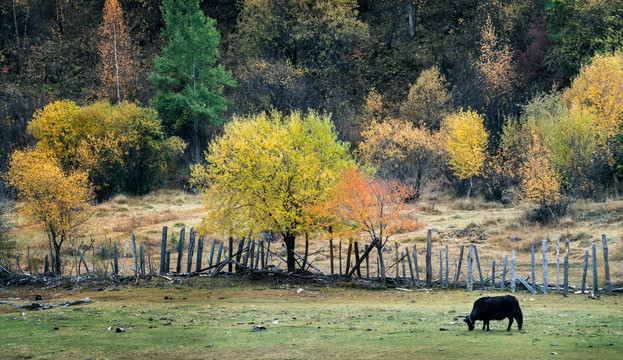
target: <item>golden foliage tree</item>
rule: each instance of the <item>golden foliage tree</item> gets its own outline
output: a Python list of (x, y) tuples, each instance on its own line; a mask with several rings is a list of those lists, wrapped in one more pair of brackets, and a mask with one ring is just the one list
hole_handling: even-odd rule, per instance
[(486, 106), (493, 106), (497, 113), (496, 123), (492, 124), (491, 130), (500, 131), (503, 125), (502, 118), (502, 107), (508, 104), (513, 91), (517, 84), (517, 75), (513, 59), (513, 52), (509, 45), (500, 39), (492, 22), (489, 16), (484, 26), (481, 30), (480, 55), (476, 62), (476, 68), (479, 74), (485, 102)]
[(402, 118), (413, 123), (417, 126), (422, 126), (434, 130), (438, 130), (442, 119), (448, 114), (451, 97), (447, 90), (447, 86), (445, 78), (441, 73), (437, 66), (433, 66), (420, 74), (415, 84), (410, 87), (408, 96), (401, 108), (401, 114)]
[(416, 127), (410, 122), (390, 118), (380, 122), (375, 120), (368, 129), (363, 132), (363, 141), (359, 147), (360, 154), (366, 162), (376, 168), (379, 174), (384, 178), (389, 178), (400, 181), (413, 186), (416, 192), (414, 196), (418, 197), (423, 186), (428, 176), (438, 162), (441, 156), (438, 136), (425, 129)]
[(522, 200), (530, 202), (534, 202), (547, 209), (552, 216), (555, 216), (551, 208), (561, 197), (561, 180), (559, 175), (556, 171), (550, 158), (550, 154), (543, 142), (536, 134), (532, 134), (533, 139), (525, 155), (525, 160), (520, 174), (521, 180), (520, 185)]
[(590, 64), (583, 67), (568, 89), (562, 94), (562, 103), (570, 107), (575, 105), (595, 116), (595, 124), (601, 143), (606, 143), (621, 132), (621, 125), (623, 125), (623, 55), (619, 52), (612, 55), (595, 55)]
[(113, 100), (119, 103), (126, 101), (131, 100), (133, 93), (133, 87), (136, 74), (132, 58), (133, 52), (131, 41), (125, 24), (123, 12), (117, 0), (106, 0), (103, 11), (103, 21), (99, 29), (100, 40), (98, 44), (98, 50), (100, 58), (97, 68), (98, 74), (100, 78), (100, 85), (98, 91), (98, 95), (99, 99)]
[(193, 183), (201, 189), (204, 194), (207, 215), (199, 231), (205, 232), (216, 232), (228, 235), (245, 233), (250, 230), (271, 231), (281, 234), (287, 250), (287, 271), (295, 271), (294, 247), (296, 236), (306, 231), (309, 217), (304, 205), (318, 200), (337, 180), (342, 170), (353, 163), (348, 154), (348, 145), (338, 141), (330, 118), (312, 112), (304, 116), (297, 112), (286, 116), (278, 113), (262, 114), (245, 118), (236, 118), (226, 125), (223, 136), (210, 144), (205, 166), (195, 166), (192, 173)]
[(338, 181), (330, 192), (320, 201), (310, 206), (310, 211), (315, 218), (325, 222), (321, 225), (325, 228), (337, 229), (336, 233), (344, 238), (357, 237), (364, 233), (371, 239), (373, 245), (359, 258), (359, 263), (365, 259), (373, 248), (377, 249), (380, 264), (381, 278), (385, 280), (384, 263), (382, 250), (389, 239), (397, 234), (416, 230), (422, 227), (420, 223), (413, 219), (407, 209), (404, 199), (413, 196), (413, 188), (404, 185), (396, 181), (380, 179), (365, 175), (356, 168), (348, 168), (341, 175)]
[(471, 110), (463, 111), (462, 109), (458, 112), (450, 115), (443, 119), (441, 129), (441, 135), (444, 148), (447, 153), (447, 162), (456, 177), (460, 180), (470, 179), (470, 186), (467, 196), (470, 196), (473, 185), (472, 178), (481, 174), (485, 159), (485, 149), (487, 144), (488, 136), (483, 124), (483, 117), (477, 113)]
[(63, 243), (71, 239), (88, 219), (91, 214), (91, 202), (95, 198), (86, 172), (78, 172), (65, 173), (58, 162), (50, 153), (36, 149), (28, 149), (23, 151), (17, 151), (11, 156), (10, 168), (7, 174), (8, 183), (16, 190), (18, 199), (20, 203), (18, 209), (25, 218), (41, 225), (47, 235), (51, 252), (55, 251), (52, 258), (56, 274), (61, 275), (61, 250)]

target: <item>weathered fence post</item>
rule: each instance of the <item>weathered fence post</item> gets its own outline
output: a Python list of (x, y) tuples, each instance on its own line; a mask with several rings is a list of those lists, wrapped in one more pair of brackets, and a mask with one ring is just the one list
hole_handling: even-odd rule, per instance
[(204, 237), (200, 236), (197, 242), (197, 255), (196, 268), (196, 272), (200, 272), (201, 271), (203, 256), (204, 241)]
[(264, 270), (266, 266), (265, 261), (265, 253), (264, 244), (264, 240), (261, 240), (259, 244), (260, 250), (260, 269)]
[(195, 233), (193, 228), (191, 226), (189, 237), (188, 251), (187, 264), (187, 273), (191, 273), (192, 267), (192, 261), (194, 252), (195, 238)]
[(413, 250), (413, 254), (414, 266), (416, 274), (416, 286), (418, 287), (420, 286), (420, 282), (418, 265), (417, 256), (417, 251), (416, 246), (414, 243)]
[(47, 274), (49, 271), (49, 255), (46, 254), (45, 259), (44, 270), (44, 274)]
[(473, 291), (473, 253), (474, 253), (472, 244), (469, 246), (468, 257), (468, 265), (467, 263), (468, 268), (467, 273), (468, 271), (467, 280), (467, 291), (469, 292)]
[(256, 270), (262, 267), (259, 265), (260, 257), (260, 247), (261, 241), (256, 241), (257, 244), (255, 254), (255, 268)]
[(406, 254), (410, 271), (410, 274), (412, 283), (415, 287), (416, 283), (412, 261), (410, 256), (408, 246), (406, 249)]
[(351, 254), (352, 252), (353, 240), (351, 239), (350, 238), (347, 250), (346, 260), (346, 264), (345, 271), (347, 275), (350, 271), (351, 267)]
[(585, 254), (584, 258), (583, 269), (582, 284), (581, 293), (584, 294), (585, 292), (586, 279), (587, 275), (587, 270), (588, 258), (589, 254), (588, 250), (585, 250)]
[(449, 286), (448, 282), (449, 280), (449, 273), (448, 254), (448, 246), (446, 243), (445, 260), (445, 267), (446, 265), (445, 272), (445, 289), (447, 290)]
[[(228, 240), (228, 246), (230, 259), (233, 259), (234, 252), (233, 247), (233, 237), (230, 236)], [(233, 270), (233, 264), (230, 260), (230, 262), (228, 262), (228, 272), (230, 272), (230, 274)]]
[(407, 283), (406, 268), (405, 254), (403, 250), (401, 253), (401, 261), (403, 273), (402, 275), (403, 275), (402, 281), (406, 284)]
[(504, 258), (503, 272), (502, 276), (501, 287), (501, 291), (504, 291), (506, 278), (507, 267), (508, 259), (508, 255), (505, 255)]
[(118, 275), (119, 270), (118, 263), (118, 250), (116, 245), (115, 244), (113, 251), (113, 270), (115, 275)]
[(608, 294), (612, 294), (612, 290), (609, 271), (608, 250), (608, 246), (605, 234), (602, 234), (602, 241), (603, 253), (604, 261), (605, 279), (607, 291)]
[(141, 275), (145, 275), (145, 252), (144, 245), (140, 245), (140, 271)]
[(545, 240), (542, 240), (542, 244), (543, 264), (543, 293), (546, 294), (548, 293), (548, 286), (547, 265), (547, 240), (543, 239)]
[(216, 239), (213, 239), (211, 243), (210, 254), (208, 261), (208, 267), (210, 267), (211, 268), (213, 264), (213, 259), (215, 247)]
[[(367, 256), (365, 260), (366, 262), (366, 278), (369, 278), (369, 256)], [(365, 252), (368, 253), (369, 253), (369, 245), (366, 244), (365, 247)], [(333, 272), (333, 266), (331, 266), (332, 274)], [(332, 263), (331, 265), (333, 265)]]
[(464, 245), (461, 245), (460, 247), (459, 258), (458, 263), (457, 270), (454, 283), (454, 289), (457, 289), (457, 286), (460, 274), (460, 270), (462, 262), (463, 255), (464, 249)]
[(596, 248), (596, 244), (592, 243), (592, 250), (593, 280), (593, 294), (596, 296), (598, 293), (598, 286), (597, 267)]
[(398, 242), (395, 242), (395, 251), (396, 269), (396, 281), (398, 281), (399, 275), (399, 247)]
[(440, 283), (440, 287), (442, 290), (444, 285), (443, 268), (443, 250), (440, 249), (439, 252), (439, 265)]
[(565, 241), (565, 248), (564, 269), (563, 290), (563, 296), (567, 298), (568, 288), (569, 264), (569, 241), (567, 238)]
[(535, 268), (535, 259), (534, 244), (532, 244), (531, 247), (531, 270), (532, 288), (536, 290)]
[(243, 263), (242, 263), (244, 267), (247, 267), (249, 263), (249, 258), (254, 249), (255, 242), (249, 237), (247, 248), (243, 259)]
[(474, 250), (474, 254), (476, 262), (482, 289), (485, 289), (485, 283), (483, 277), (480, 263), (477, 249), (476, 245), (473, 245)]
[(171, 255), (170, 257), (171, 252), (172, 251), (168, 250), (166, 252), (166, 273), (170, 273), (170, 261)]
[(495, 264), (495, 260), (493, 260), (492, 263), (492, 290), (495, 290), (495, 269), (496, 271)]
[[(135, 277), (138, 273), (137, 258), (137, 254), (136, 247), (135, 238), (134, 234), (131, 234), (132, 247), (133, 255), (134, 273)], [(86, 264), (85, 262), (85, 266), (86, 268)]]
[(220, 264), (221, 260), (221, 255), (222, 257), (224, 244), (223, 242), (220, 242), (218, 251), (217, 255), (216, 264)]
[[(334, 260), (333, 243), (333, 239), (331, 239), (329, 240), (330, 250), (330, 274), (333, 275), (334, 275)], [(367, 248), (367, 245), (366, 246)]]
[(180, 239), (178, 245), (178, 256), (177, 260), (176, 273), (181, 273), (182, 270), (181, 265), (183, 254), (184, 242), (185, 232), (185, 228), (180, 229)]
[(235, 268), (237, 273), (238, 272), (241, 270), (239, 266), (242, 255), (242, 250), (243, 252), (245, 239), (243, 236), (239, 243), (238, 248), (238, 250), (236, 254), (236, 258), (235, 259), (237, 263)]
[(167, 227), (163, 225), (162, 230), (162, 244), (160, 248), (160, 274), (164, 274), (166, 269), (165, 270), (165, 265), (167, 261)]
[[(359, 254), (358, 242), (356, 240), (354, 243), (355, 262), (357, 264), (359, 264), (360, 257)], [(360, 266), (357, 266), (356, 272), (358, 277), (361, 278), (361, 275)]]
[(556, 239), (556, 292), (557, 294), (560, 290), (560, 237), (559, 235)]
[(514, 294), (516, 287), (516, 278), (515, 273), (516, 259), (515, 252), (516, 251), (512, 250), (511, 263), (511, 271), (510, 288), (511, 292), (513, 292)]
[(432, 264), (431, 260), (432, 252), (432, 230), (429, 229), (427, 233), (427, 238), (426, 259), (426, 286), (431, 288), (432, 284)]

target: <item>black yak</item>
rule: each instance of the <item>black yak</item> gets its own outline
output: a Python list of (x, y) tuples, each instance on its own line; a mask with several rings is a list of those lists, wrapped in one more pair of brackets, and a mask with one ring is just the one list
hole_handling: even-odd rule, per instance
[(474, 329), (475, 320), (483, 320), (483, 329), (489, 331), (489, 320), (502, 320), (508, 317), (509, 321), (507, 331), (510, 331), (514, 318), (517, 322), (518, 328), (521, 331), (523, 323), (523, 316), (517, 299), (513, 296), (510, 295), (491, 297), (483, 297), (475, 301), (470, 315), (469, 315), (463, 319), (467, 324), (470, 332)]

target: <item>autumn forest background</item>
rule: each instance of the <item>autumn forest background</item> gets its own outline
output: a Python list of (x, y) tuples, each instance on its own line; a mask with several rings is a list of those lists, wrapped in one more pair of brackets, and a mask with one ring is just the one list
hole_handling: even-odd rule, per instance
[[(521, 220), (536, 227), (561, 221), (575, 202), (618, 200), (623, 184), (623, 0), (439, 0), (81, 0), (0, 0), (0, 172), (3, 216), (10, 216), (13, 198), (24, 217), (42, 225), (58, 260), (63, 242), (72, 240), (91, 215), (89, 208), (119, 196), (145, 195), (163, 188), (203, 193), (208, 216), (198, 229), (205, 233), (242, 233), (254, 226), (280, 234), (289, 250), (297, 236), (321, 229), (353, 234), (368, 233), (374, 244), (385, 245), (388, 235), (422, 228), (421, 215), (403, 216), (407, 208), (418, 205), (434, 215), (437, 202), (471, 198), (505, 207), (527, 204)], [(394, 212), (383, 229), (366, 228), (366, 221), (353, 208), (378, 206), (380, 201)], [(15, 220), (2, 220), (0, 239), (12, 253), (10, 228)], [(385, 199), (364, 199), (358, 204), (348, 203), (358, 193), (378, 193), (385, 191)], [(293, 271), (294, 257), (288, 250), (288, 269)]]

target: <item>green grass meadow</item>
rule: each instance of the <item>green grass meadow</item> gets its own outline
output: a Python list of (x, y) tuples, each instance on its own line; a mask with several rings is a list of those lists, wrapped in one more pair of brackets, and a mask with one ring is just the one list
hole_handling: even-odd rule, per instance
[[(427, 359), (431, 358), (468, 359), (541, 359), (545, 358), (584, 359), (620, 359), (623, 355), (623, 299), (619, 296), (603, 296), (593, 300), (587, 295), (534, 295), (523, 292), (516, 293), (524, 314), (524, 330), (518, 331), (515, 323), (510, 333), (505, 331), (508, 321), (493, 321), (490, 332), (481, 331), (481, 321), (473, 332), (468, 331), (460, 316), (468, 314), (474, 301), (481, 296), (495, 295), (499, 292), (432, 291), (428, 292), (406, 292), (398, 290), (365, 290), (336, 285), (329, 287), (236, 281), (224, 279), (193, 279), (174, 284), (152, 280), (147, 286), (77, 291), (55, 290), (42, 294), (46, 305), (89, 297), (94, 301), (90, 304), (39, 311), (27, 311), (0, 304), (0, 359), (238, 359), (261, 358), (292, 359), (356, 358), (361, 359)], [(35, 289), (0, 290), (0, 300), (23, 304), (40, 292)], [(262, 331), (252, 331), (254, 325), (267, 327)], [(124, 328), (126, 332), (116, 333), (116, 327)], [(10, 296), (21, 300), (6, 300)]]

